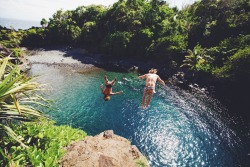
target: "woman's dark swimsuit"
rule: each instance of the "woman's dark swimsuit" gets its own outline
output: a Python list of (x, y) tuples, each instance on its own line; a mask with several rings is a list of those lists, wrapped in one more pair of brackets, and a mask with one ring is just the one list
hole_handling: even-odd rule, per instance
[(112, 88), (112, 85), (110, 84), (106, 85), (105, 84), (106, 88)]

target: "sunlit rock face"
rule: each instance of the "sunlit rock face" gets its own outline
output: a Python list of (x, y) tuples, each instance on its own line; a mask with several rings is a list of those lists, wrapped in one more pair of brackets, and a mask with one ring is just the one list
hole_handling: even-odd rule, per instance
[(142, 164), (149, 167), (148, 163), (146, 159), (134, 145), (131, 145), (130, 141), (124, 138), (114, 134), (112, 130), (108, 130), (103, 132), (98, 135), (94, 136), (88, 136), (83, 140), (70, 145), (66, 148), (67, 152), (62, 159), (60, 166), (62, 167), (75, 166), (84, 166), (89, 167), (87, 166), (102, 167), (122, 167), (124, 166), (135, 167)]

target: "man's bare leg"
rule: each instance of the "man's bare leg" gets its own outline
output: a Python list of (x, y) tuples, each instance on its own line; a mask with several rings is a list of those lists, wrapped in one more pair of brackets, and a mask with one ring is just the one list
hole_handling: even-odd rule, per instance
[(150, 102), (153, 95), (149, 95), (147, 100), (146, 107), (147, 109)]
[(145, 107), (145, 104), (146, 94), (144, 92), (142, 99), (142, 109), (146, 108)]

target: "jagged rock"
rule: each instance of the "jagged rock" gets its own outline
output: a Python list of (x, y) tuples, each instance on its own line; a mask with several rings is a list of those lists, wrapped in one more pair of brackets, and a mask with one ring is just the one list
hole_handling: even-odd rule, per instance
[(112, 130), (107, 131), (103, 132), (98, 135), (94, 136), (88, 136), (82, 140), (78, 142), (74, 143), (70, 145), (66, 148), (67, 152), (63, 157), (60, 162), (60, 167), (122, 167), (126, 166), (131, 167), (138, 167), (140, 163), (144, 163), (146, 167), (150, 167), (146, 159), (140, 152), (137, 147), (133, 145), (126, 139), (120, 136), (114, 134)]
[(133, 146), (132, 144), (131, 149), (130, 151), (134, 159), (136, 159), (140, 157), (138, 148), (134, 145)]
[(104, 131), (104, 133), (103, 137), (109, 139), (107, 138), (112, 138), (113, 134), (114, 134), (113, 130), (106, 130), (108, 131)]

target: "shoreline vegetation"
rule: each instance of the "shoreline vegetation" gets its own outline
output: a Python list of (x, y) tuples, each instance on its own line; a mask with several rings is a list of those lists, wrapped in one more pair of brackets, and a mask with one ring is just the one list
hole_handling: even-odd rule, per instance
[[(27, 77), (12, 64), (21, 65), (22, 60), (25, 64), (22, 68), (23, 72), (29, 69), (29, 63), (43, 63), (47, 65), (55, 65), (61, 68), (68, 68), (83, 74), (86, 70), (97, 70), (101, 68), (108, 70), (143, 73), (152, 67), (157, 69), (164, 80), (183, 89), (208, 93), (216, 98), (229, 109), (231, 116), (240, 116), (247, 125), (250, 121), (248, 108), (250, 89), (250, 14), (250, 2), (246, 0), (215, 1), (207, 0), (198, 1), (179, 10), (171, 7), (164, 1), (155, 0), (147, 1), (143, 0), (137, 1), (121, 0), (108, 7), (98, 5), (80, 6), (74, 10), (68, 11), (58, 10), (48, 21), (44, 19), (40, 20), (42, 27), (35, 27), (25, 30), (18, 30), (10, 29), (0, 26), (0, 46), (2, 77), (1, 83), (5, 83), (6, 88), (15, 90), (13, 86), (15, 81), (21, 84), (27, 82)], [(29, 114), (22, 114), (20, 91), (9, 94), (7, 99), (3, 91), (2, 104), (12, 104), (11, 112), (1, 113), (0, 128), (2, 137), (0, 141), (0, 163), (8, 166), (29, 165), (38, 163), (43, 165), (57, 163), (56, 159), (41, 160), (59, 150), (58, 143), (54, 143), (56, 148), (46, 152), (39, 152), (52, 142), (43, 133), (38, 131), (39, 127), (32, 127), (40, 123), (36, 118), (31, 118)], [(17, 128), (20, 124), (35, 131), (31, 136), (24, 134), (25, 130)], [(31, 143), (42, 146), (42, 149), (35, 146), (25, 150), (25, 145)], [(24, 48), (29, 48), (27, 54), (34, 55), (26, 58)], [(33, 121), (38, 123), (28, 125), (21, 122)], [(26, 89), (22, 89), (22, 93), (27, 96)], [(40, 156), (40, 159), (34, 159), (33, 155)], [(44, 145), (38, 143), (44, 138)], [(5, 105), (1, 105), (2, 110), (6, 110)], [(47, 56), (53, 53), (57, 56)], [(43, 51), (36, 48), (45, 48)], [(43, 113), (35, 110), (33, 114), (37, 112)], [(140, 167), (146, 164), (139, 164)]]

